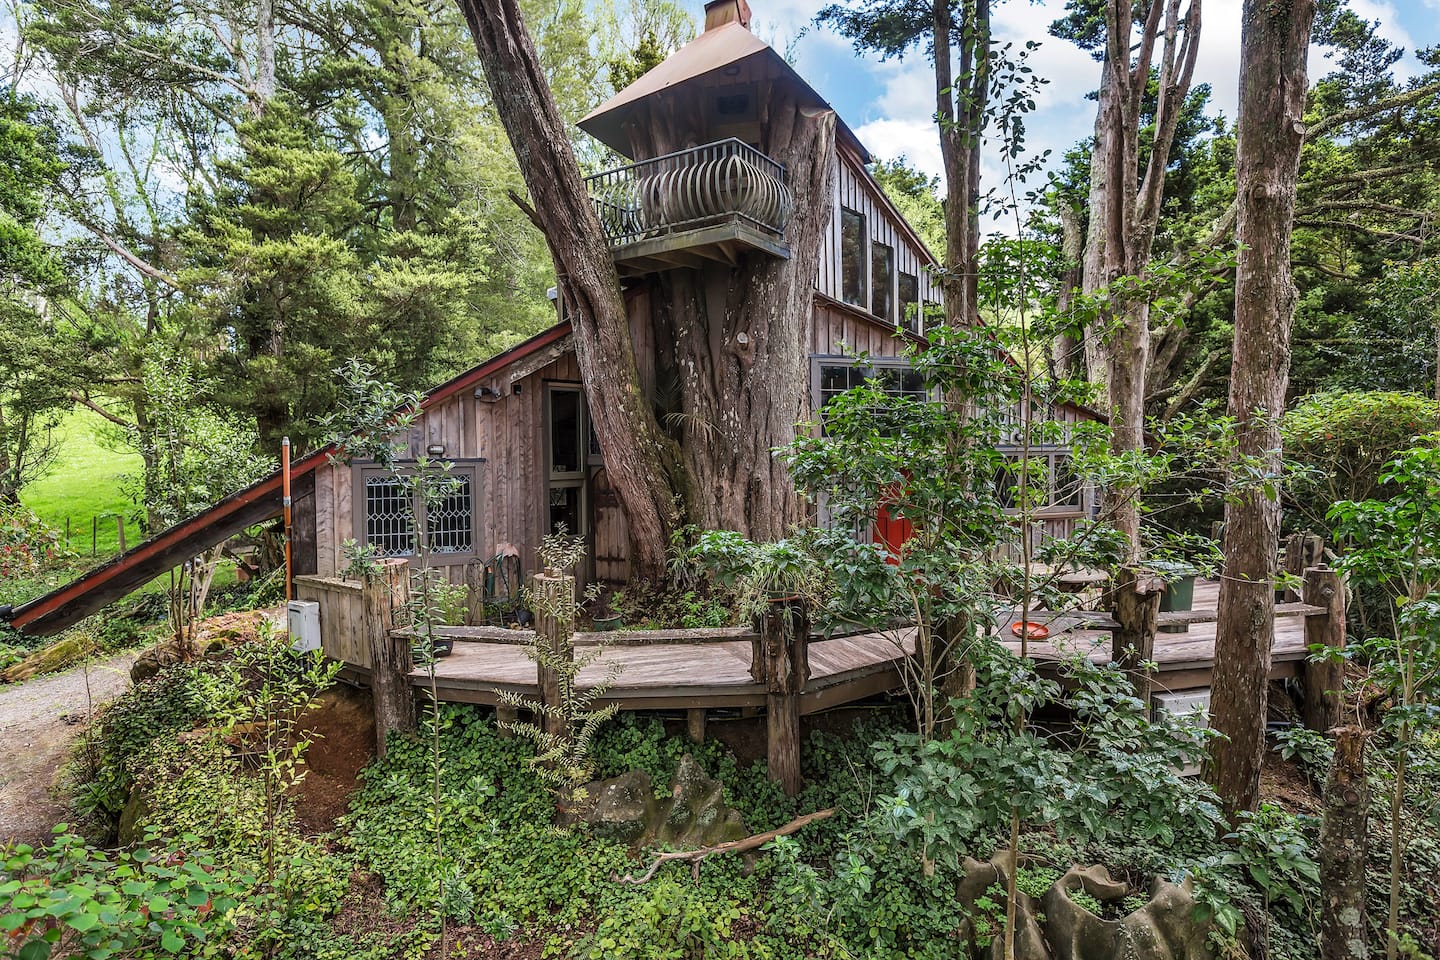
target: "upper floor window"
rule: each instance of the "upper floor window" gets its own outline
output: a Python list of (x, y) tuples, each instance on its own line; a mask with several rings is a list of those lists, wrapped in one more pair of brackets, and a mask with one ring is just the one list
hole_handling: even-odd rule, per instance
[(841, 212), (841, 259), (842, 299), (848, 303), (863, 307), (866, 302), (866, 283), (865, 218), (861, 213), (842, 207)]
[(913, 333), (920, 332), (920, 316), (921, 306), (918, 277), (914, 274), (900, 272), (898, 282), (898, 304), (900, 312), (900, 326)]
[(877, 241), (871, 244), (871, 312), (882, 319), (894, 324), (894, 247)]

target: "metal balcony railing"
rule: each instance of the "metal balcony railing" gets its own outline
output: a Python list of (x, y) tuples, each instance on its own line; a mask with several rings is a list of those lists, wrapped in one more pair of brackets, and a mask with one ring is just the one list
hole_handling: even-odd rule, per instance
[(781, 237), (792, 207), (783, 166), (738, 139), (727, 139), (602, 172), (587, 178), (587, 189), (611, 246), (618, 246), (737, 218), (775, 238)]

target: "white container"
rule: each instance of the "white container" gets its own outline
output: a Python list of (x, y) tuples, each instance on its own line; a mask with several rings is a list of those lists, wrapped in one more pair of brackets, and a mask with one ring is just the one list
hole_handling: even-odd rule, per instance
[[(1173, 693), (1158, 693), (1153, 696), (1154, 709), (1157, 715), (1161, 710), (1181, 717), (1201, 728), (1208, 727), (1211, 698), (1211, 688), (1204, 688), (1195, 690)], [(1178, 770), (1181, 776), (1198, 776), (1201, 772), (1200, 764), (1190, 764)]]
[(293, 600), (287, 606), (288, 628), (292, 648), (300, 652), (311, 652), (321, 649), (320, 618), (320, 606), (318, 602)]

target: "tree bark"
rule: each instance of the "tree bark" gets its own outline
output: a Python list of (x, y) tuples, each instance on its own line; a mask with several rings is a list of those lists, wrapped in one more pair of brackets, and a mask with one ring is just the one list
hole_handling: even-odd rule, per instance
[(561, 297), (573, 326), (577, 360), (587, 393), (598, 400), (590, 405), (591, 421), (630, 530), (632, 575), (658, 581), (664, 578), (667, 547), (678, 518), (676, 492), (690, 488), (678, 452), (659, 426), (641, 387), (626, 311), (610, 250), (589, 198), (568, 137), (526, 26), (518, 0), (457, 0), (473, 36), (498, 115), (507, 132), (532, 199), (535, 217), (546, 237), (554, 263)]
[[(1283, 412), (1288, 375), (1290, 338), (1296, 295), (1290, 267), (1290, 247), (1306, 93), (1306, 59), (1315, 0), (1245, 0), (1241, 49), (1241, 92), (1237, 143), (1238, 247), (1234, 341), (1228, 411), (1235, 420), (1239, 454), (1262, 459), (1271, 474), (1280, 471), (1278, 416)], [(1252, 483), (1226, 505), (1223, 541), (1225, 561), (1218, 602), (1210, 726), (1223, 735), (1211, 743), (1209, 776), (1228, 814), (1255, 809), (1258, 800), (1274, 628), (1274, 587), (1280, 519), (1280, 502)]]
[[(1090, 295), (1112, 287), (1107, 307), (1085, 333), (1086, 372), (1092, 382), (1106, 384), (1114, 454), (1122, 455), (1143, 449), (1145, 403), (1150, 355), (1149, 299), (1112, 289), (1121, 277), (1144, 278), (1150, 260), (1171, 148), (1180, 115), (1190, 87), (1199, 43), (1201, 0), (1191, 0), (1182, 19), (1179, 0), (1150, 0), (1136, 8), (1127, 0), (1106, 0), (1105, 13), (1107, 38), (1092, 156), (1089, 227), (1082, 273), (1083, 290)], [(1136, 490), (1119, 486), (1108, 493), (1107, 514), (1131, 543), (1130, 560), (1138, 560), (1140, 515)], [(1139, 167), (1139, 140), (1143, 102), (1159, 43), (1158, 90), (1150, 157), (1143, 172)], [(1136, 35), (1134, 14), (1137, 9), (1145, 15)]]
[(800, 750), (801, 744), (799, 699), (809, 678), (808, 653), (809, 620), (802, 612), (786, 603), (778, 602), (771, 605), (761, 620), (761, 640), (764, 656), (764, 669), (767, 692), (767, 767), (769, 778), (779, 783), (789, 796), (796, 796), (803, 786)]
[(362, 599), (366, 640), (370, 655), (371, 686), (374, 708), (377, 757), (386, 755), (388, 733), (393, 731), (412, 732), (416, 729), (414, 691), (408, 677), (414, 666), (409, 639), (394, 634), (398, 616), (403, 616), (409, 597), (409, 564), (403, 559), (382, 560), (380, 572), (363, 580)]
[(760, 98), (769, 114), (762, 151), (784, 165), (795, 208), (784, 234), (791, 253), (787, 259), (754, 252), (743, 255), (735, 266), (709, 265), (699, 269), (664, 271), (650, 279), (652, 296), (636, 301), (651, 304), (660, 380), (678, 386), (673, 400), (681, 414), (673, 419), (672, 435), (679, 441), (687, 476), (693, 483), (687, 498), (686, 520), (708, 529), (733, 529), (755, 540), (776, 540), (803, 517), (803, 506), (784, 463), (773, 451), (792, 443), (808, 392), (808, 338), (814, 311), (813, 271), (831, 214), (835, 167), (835, 114), (806, 112), (789, 91), (777, 89)]
[(1335, 730), (1335, 750), (1323, 792), (1323, 807), (1318, 848), (1320, 863), (1320, 960), (1365, 960), (1369, 955), (1367, 939), (1366, 902), (1367, 817), (1370, 800), (1364, 765), (1365, 735), (1363, 728), (1350, 726)]
[(955, 77), (951, 60), (954, 37), (953, 15), (949, 0), (938, 0), (933, 5), (933, 38), (939, 135), (946, 188), (944, 210), (946, 245), (944, 268), (939, 277), (944, 297), (946, 322), (953, 326), (971, 326), (979, 322), (978, 285), (980, 149), (989, 89), (991, 20), (989, 0), (970, 0), (961, 5), (970, 22), (961, 25), (959, 75)]

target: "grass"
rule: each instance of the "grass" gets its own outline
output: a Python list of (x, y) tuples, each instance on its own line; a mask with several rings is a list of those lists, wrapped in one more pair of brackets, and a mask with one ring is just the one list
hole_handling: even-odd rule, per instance
[[(117, 517), (124, 519), (127, 546), (133, 546), (143, 538), (133, 518), (134, 506), (122, 489), (121, 476), (140, 470), (141, 459), (138, 454), (118, 447), (103, 436), (104, 420), (86, 408), (76, 408), (58, 426), (59, 456), (49, 475), (26, 486), (20, 500), (50, 525), (63, 532), (69, 519), (70, 547), (83, 558), (104, 558), (119, 552)], [(92, 548), (92, 520), (95, 535)]]

